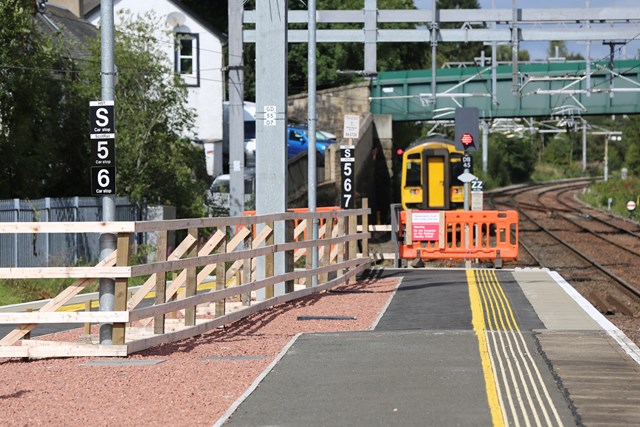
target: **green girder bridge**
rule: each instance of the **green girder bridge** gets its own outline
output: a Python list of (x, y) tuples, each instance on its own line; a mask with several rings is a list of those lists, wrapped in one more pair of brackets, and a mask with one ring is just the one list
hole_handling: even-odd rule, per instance
[(372, 114), (391, 114), (394, 121), (453, 120), (456, 107), (478, 107), (481, 119), (526, 117), (573, 116), (640, 113), (640, 60), (619, 60), (614, 61), (599, 61), (588, 63), (583, 61), (519, 64), (515, 78), (511, 65), (497, 65), (493, 73), (491, 65), (460, 68), (444, 68), (436, 70), (435, 89), (431, 70), (380, 72), (373, 81), (370, 100)]

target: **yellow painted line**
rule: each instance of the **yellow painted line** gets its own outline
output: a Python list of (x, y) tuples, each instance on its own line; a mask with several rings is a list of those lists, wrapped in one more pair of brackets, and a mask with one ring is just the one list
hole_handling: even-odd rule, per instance
[[(68, 312), (85, 311), (85, 303), (77, 303), (75, 304), (69, 304), (61, 307), (56, 311), (61, 312)], [(198, 290), (207, 290), (211, 289), (215, 286), (215, 282), (208, 282), (198, 286)], [(91, 308), (98, 308), (99, 304), (98, 300), (91, 300)], [(150, 291), (145, 297), (145, 299), (151, 298), (155, 298), (155, 291)]]
[(494, 427), (504, 427), (505, 425), (503, 412), (501, 407), (488, 348), (487, 344), (485, 320), (482, 304), (475, 276), (473, 270), (466, 270), (472, 314), (472, 323), (478, 342), (488, 402), (492, 419), (492, 423)]

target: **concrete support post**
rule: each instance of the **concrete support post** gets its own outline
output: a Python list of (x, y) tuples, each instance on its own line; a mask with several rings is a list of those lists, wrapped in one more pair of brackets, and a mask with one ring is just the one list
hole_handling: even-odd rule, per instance
[[(288, 12), (287, 3), (279, 0), (262, 0), (256, 3), (256, 130), (257, 141), (256, 162), (256, 210), (258, 215), (274, 213), (284, 213), (287, 208), (287, 157), (286, 146), (287, 114), (287, 82), (288, 78), (287, 61), (288, 40), (287, 35)], [(274, 258), (273, 271), (276, 275), (284, 274), (286, 267), (285, 254), (279, 253)], [(285, 223), (279, 220), (275, 225), (274, 236), (276, 244), (285, 242)], [(267, 277), (265, 257), (258, 257), (258, 280)], [(265, 299), (265, 291), (257, 293), (257, 299)], [(284, 293), (284, 285), (278, 287), (280, 293)]]

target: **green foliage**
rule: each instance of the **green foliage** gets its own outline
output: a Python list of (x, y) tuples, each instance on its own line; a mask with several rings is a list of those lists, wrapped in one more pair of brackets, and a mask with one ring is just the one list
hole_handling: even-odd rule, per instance
[(55, 38), (49, 39), (37, 30), (33, 14), (35, 2), (23, 0), (5, 0), (0, 3), (0, 174), (0, 198), (29, 198), (65, 196), (72, 192), (78, 195), (88, 191), (88, 179), (80, 181), (79, 176), (88, 176), (88, 143), (79, 128), (80, 117), (86, 120), (86, 106), (68, 94), (74, 75), (72, 65), (66, 58), (65, 42)]
[[(608, 199), (612, 198), (612, 211), (623, 216), (629, 216), (629, 212), (626, 208), (626, 203), (631, 200), (637, 202), (640, 195), (640, 178), (636, 177), (632, 177), (624, 181), (617, 179), (611, 179), (605, 182), (603, 181), (592, 184), (586, 193), (581, 196), (584, 201), (589, 204), (596, 207), (606, 209), (608, 205)], [(633, 215), (637, 215), (635, 212)]]
[[(491, 151), (488, 161), (489, 176), (484, 178), (489, 178), (492, 185), (499, 186), (504, 186), (515, 183), (528, 182), (535, 168), (535, 151), (533, 145), (528, 139), (520, 138), (509, 139), (501, 135), (493, 135), (490, 141)], [(475, 164), (479, 165), (480, 158), (479, 154), (476, 154), (477, 160)]]
[[(191, 145), (186, 137), (194, 125), (194, 112), (186, 107), (187, 99), (187, 90), (180, 77), (173, 74), (171, 65), (159, 42), (155, 37), (163, 31), (160, 19), (152, 13), (142, 16), (121, 12), (121, 24), (115, 36), (115, 54), (118, 66), (118, 81), (115, 88), (117, 137), (117, 192), (133, 200), (146, 201), (176, 206), (180, 217), (201, 217), (205, 185), (199, 178), (204, 177), (204, 160), (201, 152)], [(92, 44), (92, 59), (74, 89), (83, 99), (100, 99), (101, 84), (100, 77), (100, 42), (99, 38)]]

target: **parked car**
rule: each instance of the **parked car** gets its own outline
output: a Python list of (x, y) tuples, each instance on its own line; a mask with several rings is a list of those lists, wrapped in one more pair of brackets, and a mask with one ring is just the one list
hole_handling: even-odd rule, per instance
[[(287, 130), (287, 149), (288, 157), (290, 158), (302, 152), (307, 152), (309, 143), (308, 138), (308, 127), (304, 126), (289, 126)], [(316, 147), (318, 152), (324, 157), (326, 147), (336, 142), (335, 137), (331, 138), (332, 135), (321, 131), (316, 131)]]
[[(216, 177), (208, 191), (206, 196), (205, 207), (209, 216), (224, 216), (229, 214), (230, 204), (230, 174), (223, 174)], [(255, 169), (251, 168), (245, 169), (244, 192), (244, 203), (246, 209), (253, 209), (255, 187)]]

